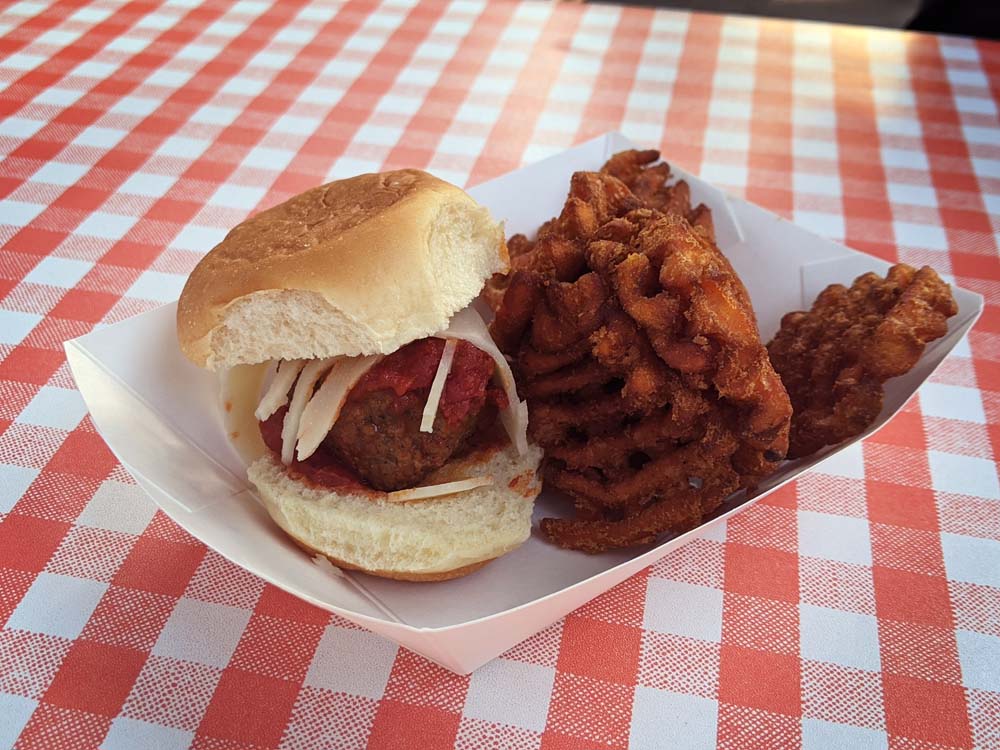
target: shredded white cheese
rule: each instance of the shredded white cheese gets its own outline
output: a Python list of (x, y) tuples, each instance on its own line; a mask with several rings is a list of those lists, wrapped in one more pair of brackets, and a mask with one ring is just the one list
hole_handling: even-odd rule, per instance
[(313, 454), (333, 427), (352, 388), (369, 369), (382, 359), (381, 355), (340, 358), (333, 366), (320, 387), (305, 406), (297, 431), (297, 459), (303, 461)]
[(420, 428), (420, 432), (432, 433), (435, 419), (446, 380), (450, 372), (457, 343), (455, 339), (447, 339), (423, 410)]
[(493, 484), (493, 478), (489, 476), (480, 476), (444, 483), (389, 492), (385, 498), (388, 502), (397, 503), (428, 499), (457, 493)]
[(312, 395), (314, 387), (323, 373), (331, 367), (336, 358), (312, 360), (304, 367), (297, 381), (290, 405), (284, 419), (282, 431), (282, 445), (281, 458), (283, 463), (287, 465), (292, 462), (300, 421), (308, 401)]
[(513, 374), (507, 361), (492, 339), (483, 320), (471, 306), (453, 315), (447, 330), (435, 335), (441, 338), (453, 338), (465, 340), (491, 356), (496, 364), (497, 372), (508, 399), (509, 407), (500, 412), (501, 422), (520, 455), (524, 455), (528, 451), (527, 432), (528, 415), (526, 403), (520, 401), (517, 394)]
[(288, 402), (288, 392), (291, 388), (296, 378), (305, 366), (307, 360), (299, 359), (293, 360), (283, 360), (279, 362), (273, 378), (266, 392), (260, 401), (255, 412), (256, 418), (260, 421), (265, 421)]

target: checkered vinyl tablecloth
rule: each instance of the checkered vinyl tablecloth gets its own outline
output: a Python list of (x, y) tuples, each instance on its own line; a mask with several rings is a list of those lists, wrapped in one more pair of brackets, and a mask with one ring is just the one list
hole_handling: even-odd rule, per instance
[[(617, 748), (941, 748), (1000, 748), (1000, 494), (995, 459), (1000, 447), (1000, 46), (965, 39), (610, 7), (460, 0), (415, 4), (410, 0), (240, 2), (29, 0), (0, 9), (0, 594), (0, 747), (35, 748)], [(932, 266), (988, 300), (983, 320), (905, 411), (874, 437), (592, 602), (468, 677), (455, 676), (398, 647), (284, 594), (208, 551), (157, 511), (97, 437), (67, 370), (60, 342), (175, 298), (195, 260), (247, 214), (331, 177), (402, 165), (428, 168), (459, 184), (473, 184), (613, 128), (664, 151), (669, 159), (825, 235), (885, 258)]]

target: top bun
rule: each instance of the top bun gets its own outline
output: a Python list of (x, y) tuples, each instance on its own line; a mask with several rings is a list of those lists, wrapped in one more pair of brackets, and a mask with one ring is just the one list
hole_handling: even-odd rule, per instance
[(312, 358), (392, 352), (407, 343), (444, 329), (452, 315), (467, 306), (479, 293), (486, 279), (509, 266), (502, 226), (462, 190), (424, 172), (410, 169), (377, 174), (366, 174), (320, 186), (262, 212), (238, 225), (198, 263), (185, 285), (176, 310), (180, 349), (195, 363), (212, 370), (279, 359)]

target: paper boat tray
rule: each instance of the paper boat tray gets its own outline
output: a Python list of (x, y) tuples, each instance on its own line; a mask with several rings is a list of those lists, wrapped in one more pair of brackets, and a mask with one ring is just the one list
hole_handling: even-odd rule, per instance
[[(750, 497), (736, 496), (701, 527), (656, 546), (593, 556), (554, 548), (534, 533), (525, 545), (474, 574), (448, 583), (418, 584), (390, 581), (316, 565), (270, 521), (245, 478), (245, 467), (228, 442), (221, 419), (216, 376), (189, 363), (180, 353), (175, 336), (175, 307), (173, 303), (65, 343), (71, 369), (98, 430), (117, 457), (169, 517), (219, 554), (288, 592), (396, 642), (459, 674), (471, 671), (730, 516), (844, 448), (811, 459), (787, 463)], [(691, 184), (693, 200), (707, 203), (713, 211), (720, 245), (749, 289), (765, 342), (775, 333), (782, 313), (807, 307), (818, 292), (831, 282), (848, 283), (865, 270), (884, 272), (888, 264), (815, 235), (745, 201), (731, 198), (707, 183), (678, 171)], [(573, 171), (598, 169), (611, 153), (635, 146), (620, 134), (608, 134), (472, 189), (471, 194), (505, 222), (508, 233), (529, 233), (560, 211)], [(912, 372), (887, 384), (884, 410), (867, 435), (890, 419), (960, 341), (983, 309), (981, 296), (955, 288), (960, 311), (950, 322), (948, 335), (932, 344)], [(571, 511), (566, 499), (544, 492), (536, 504), (535, 520)]]

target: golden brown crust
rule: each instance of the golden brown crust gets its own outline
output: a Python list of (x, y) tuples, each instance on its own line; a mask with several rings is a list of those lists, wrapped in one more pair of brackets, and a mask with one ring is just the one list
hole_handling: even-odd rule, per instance
[[(204, 257), (191, 274), (178, 302), (177, 320), (179, 345), (186, 356), (200, 366), (212, 366), (213, 338), (223, 325), (228, 308), (236, 303), (289, 291), (304, 295), (295, 302), (323, 313), (325, 304), (338, 324), (374, 341), (373, 350), (407, 318), (434, 317), (436, 298), (443, 293), (434, 278), (439, 260), (430, 245), (441, 214), (457, 206), (467, 210), (482, 211), (462, 190), (420, 170), (409, 169), (377, 174), (366, 174), (316, 187), (249, 218), (230, 231), (223, 241)], [(490, 259), (469, 261), (502, 266), (508, 261), (499, 225), (492, 225), (495, 235)], [(464, 300), (446, 300), (446, 317), (467, 304), (478, 291), (478, 287)], [(480, 275), (479, 284), (494, 270), (491, 266)], [(333, 356), (326, 351), (311, 356)], [(370, 352), (343, 351), (345, 355)]]
[(378, 577), (401, 581), (414, 582), (437, 582), (455, 579), (477, 571), (496, 558), (481, 561), (452, 570), (432, 573), (415, 573), (400, 571), (369, 570), (343, 561), (319, 551), (295, 537), (291, 537), (295, 544), (312, 557), (320, 556), (326, 559), (337, 568), (361, 572)]
[(789, 393), (793, 407), (788, 457), (800, 458), (864, 432), (878, 418), (883, 406), (883, 384), (889, 379), (906, 373), (916, 365), (927, 344), (947, 334), (947, 320), (959, 312), (950, 288), (928, 265), (918, 270), (904, 263), (892, 266), (884, 279), (874, 272), (860, 275), (849, 288), (839, 284), (829, 285), (817, 298), (809, 311), (790, 312), (783, 317), (780, 330), (768, 345), (770, 359)]

